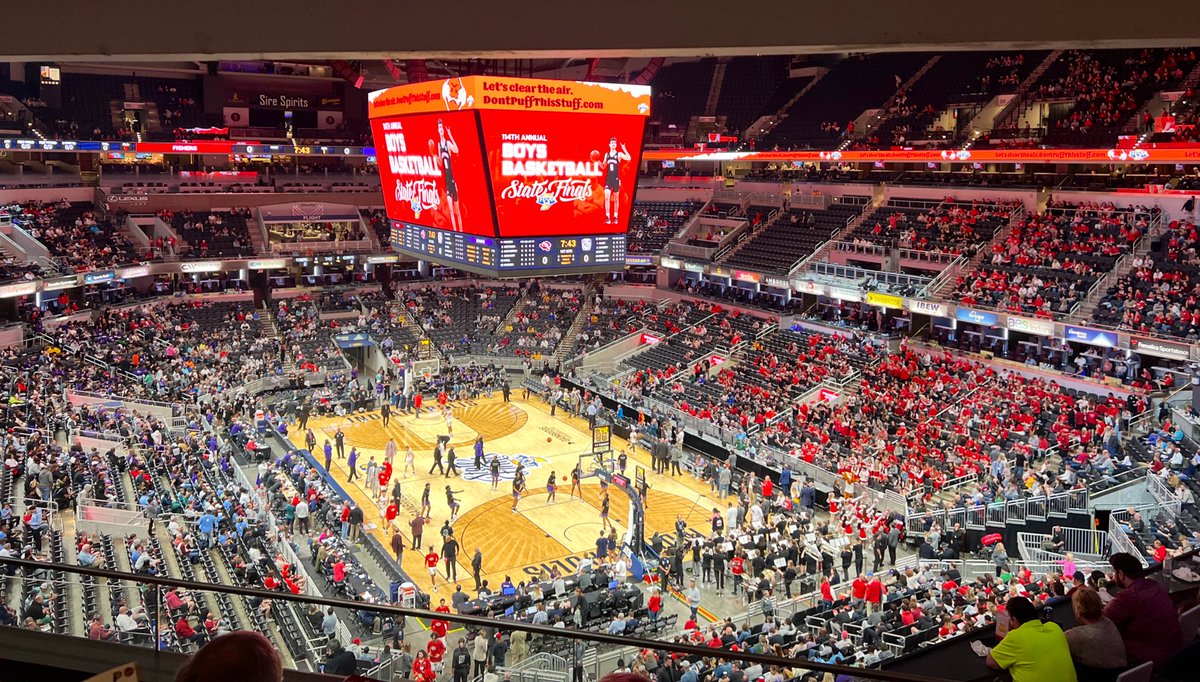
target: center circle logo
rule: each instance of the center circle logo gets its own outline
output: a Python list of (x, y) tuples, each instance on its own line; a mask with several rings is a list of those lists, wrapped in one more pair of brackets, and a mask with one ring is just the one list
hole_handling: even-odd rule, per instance
[(500, 466), (499, 476), (501, 480), (510, 481), (514, 479), (519, 465), (528, 474), (531, 470), (540, 468), (546, 461), (544, 458), (531, 456), (521, 453), (509, 455), (486, 452), (480, 469), (474, 469), (474, 456), (457, 456), (455, 460), (456, 466), (462, 473), (462, 478), (466, 480), (490, 483), (491, 479), (490, 467), (492, 459), (496, 458)]

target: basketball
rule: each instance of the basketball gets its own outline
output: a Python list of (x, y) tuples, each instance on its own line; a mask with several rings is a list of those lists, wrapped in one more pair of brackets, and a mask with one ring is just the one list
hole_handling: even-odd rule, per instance
[(565, 476), (562, 476), (562, 481), (565, 482), (567, 481), (567, 476), (563, 475)]
[(548, 443), (552, 442), (552, 438), (551, 437), (547, 437), (547, 441)]
[(601, 153), (597, 150), (592, 150), (590, 154), (590, 160), (593, 162), (597, 162), (601, 160)]
[(436, 144), (432, 139), (428, 139), (428, 148), (430, 156), (436, 156)]

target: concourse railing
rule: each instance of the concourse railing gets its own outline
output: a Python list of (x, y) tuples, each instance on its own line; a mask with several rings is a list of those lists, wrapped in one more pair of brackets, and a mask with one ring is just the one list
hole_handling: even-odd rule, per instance
[[(146, 612), (141, 630), (116, 634), (114, 642), (190, 654), (206, 639), (200, 634), (195, 641), (180, 642), (173, 626), (181, 611), (168, 609), (165, 593), (176, 589), (194, 604), (198, 621), (210, 609), (237, 621), (249, 615), (245, 629), (256, 629), (270, 637), (277, 632), (284, 640), (294, 639), (324, 645), (319, 626), (306, 622), (306, 614), (330, 608), (357, 615), (371, 614), (371, 618), (356, 619), (350, 635), (364, 639), (382, 634), (359, 623), (369, 621), (403, 627), (406, 619), (439, 620), (449, 623), (448, 651), (469, 631), (476, 630), (490, 636), (503, 633), (525, 639), (528, 646), (517, 661), (516, 647), (509, 649), (504, 667), (517, 667), (525, 658), (542, 654), (560, 657), (576, 667), (597, 659), (595, 648), (603, 644), (631, 651), (651, 650), (682, 658), (736, 662), (745, 670), (760, 665), (765, 673), (774, 667), (800, 674), (805, 672), (828, 673), (860, 679), (906, 682), (934, 682), (941, 678), (870, 668), (827, 663), (747, 651), (736, 651), (609, 633), (604, 626), (587, 630), (539, 625), (499, 617), (445, 613), (388, 604), (186, 580), (71, 565), (0, 557), (0, 585), (7, 589), (45, 589), (48, 581), (58, 600), (79, 598), (83, 604), (83, 614), (56, 607), (44, 629), (55, 634), (87, 638), (90, 614), (98, 614), (108, 624), (110, 605), (143, 606)], [(294, 667), (301, 670), (301, 661), (307, 661), (309, 669), (316, 669), (321, 661), (310, 661), (311, 656), (291, 650)], [(244, 602), (243, 613), (232, 607), (235, 599)], [(0, 646), (4, 646), (4, 634), (9, 628), (0, 627)]]

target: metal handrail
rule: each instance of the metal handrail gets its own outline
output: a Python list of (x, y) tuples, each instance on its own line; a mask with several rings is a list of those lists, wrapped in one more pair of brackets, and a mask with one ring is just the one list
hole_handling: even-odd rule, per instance
[[(353, 610), (367, 609), (383, 614), (425, 620), (442, 620), (477, 629), (506, 629), (527, 632), (549, 638), (560, 638), (651, 649), (691, 656), (724, 658), (761, 664), (766, 668), (776, 666), (788, 669), (797, 667), (798, 660), (771, 655), (729, 651), (702, 646), (613, 635), (603, 631), (586, 631), (515, 621), (506, 621), (491, 617), (435, 612), (430, 610), (348, 600), (315, 595), (294, 595), (287, 591), (278, 592), (232, 585), (217, 584), (78, 566), (69, 564), (0, 557), (0, 565), (9, 565), (35, 572), (46, 571), (80, 575), (119, 581), (123, 580), (166, 588), (179, 588), (202, 593), (211, 592)], [(927, 682), (938, 679), (906, 673), (830, 664), (804, 660), (799, 667), (810, 670), (870, 679), (906, 682)]]

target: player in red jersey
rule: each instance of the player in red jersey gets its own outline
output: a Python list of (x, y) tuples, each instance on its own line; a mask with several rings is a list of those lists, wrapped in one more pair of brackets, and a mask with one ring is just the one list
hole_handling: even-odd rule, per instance
[(440, 560), (439, 556), (431, 545), (428, 552), (425, 556), (425, 563), (430, 576), (432, 590), (437, 593), (436, 578), (438, 574), (438, 567)]

